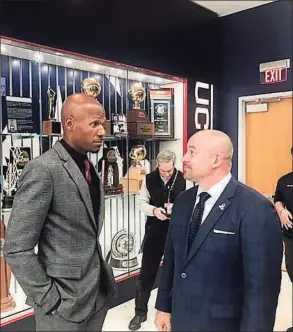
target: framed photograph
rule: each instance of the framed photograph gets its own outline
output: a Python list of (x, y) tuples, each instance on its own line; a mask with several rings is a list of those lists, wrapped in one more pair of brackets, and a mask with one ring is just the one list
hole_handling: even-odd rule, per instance
[(154, 130), (154, 137), (163, 137), (174, 138), (174, 90), (170, 88), (164, 88), (162, 89), (151, 89), (150, 92), (151, 116), (151, 120), (154, 124), (155, 129)]

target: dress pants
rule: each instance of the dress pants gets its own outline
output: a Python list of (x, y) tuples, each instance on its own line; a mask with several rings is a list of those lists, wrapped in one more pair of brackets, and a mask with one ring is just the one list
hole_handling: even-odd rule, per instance
[(148, 221), (146, 225), (145, 235), (143, 245), (143, 251), (142, 264), (136, 287), (135, 310), (135, 315), (142, 316), (146, 314), (148, 310), (148, 303), (151, 291), (153, 287), (162, 258), (164, 251), (167, 233), (168, 231), (169, 221), (161, 221), (157, 219), (153, 219)]
[(95, 332), (101, 331), (103, 326), (106, 315), (108, 311), (108, 307), (104, 306), (97, 309), (96, 303), (88, 316), (84, 321), (79, 322), (75, 322), (69, 321), (59, 314), (58, 311), (53, 314), (47, 314), (39, 308), (34, 308), (35, 314), (36, 327), (36, 331), (68, 331), (72, 332), (77, 331), (91, 331)]

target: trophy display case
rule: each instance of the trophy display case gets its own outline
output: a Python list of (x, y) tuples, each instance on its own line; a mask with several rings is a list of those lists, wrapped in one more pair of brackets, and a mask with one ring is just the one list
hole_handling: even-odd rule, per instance
[(50, 149), (57, 141), (62, 139), (61, 111), (64, 100), (73, 93), (84, 93), (90, 95), (102, 104), (106, 114), (105, 134), (103, 148), (96, 154), (89, 154), (89, 158), (93, 164), (103, 184), (105, 196), (105, 222), (99, 239), (104, 256), (113, 268), (114, 273), (118, 280), (138, 273), (141, 265), (141, 246), (144, 235), (146, 217), (138, 208), (137, 201), (141, 184), (145, 176), (155, 168), (155, 158), (160, 150), (170, 149), (179, 155), (176, 167), (181, 168), (180, 158), (183, 154), (183, 134), (186, 80), (179, 78), (108, 61), (27, 43), (6, 38), (1, 38), (1, 55), (0, 59), (1, 79), (1, 100), (0, 133), (1, 139), (0, 156), (1, 160), (0, 180), (1, 264), (1, 270), (7, 276), (1, 285), (1, 323), (6, 322), (17, 314), (33, 310), (25, 304), (26, 297), (5, 261), (2, 249), (5, 242), (5, 231), (9, 224), (9, 217), (17, 187), (17, 182), (26, 163)]

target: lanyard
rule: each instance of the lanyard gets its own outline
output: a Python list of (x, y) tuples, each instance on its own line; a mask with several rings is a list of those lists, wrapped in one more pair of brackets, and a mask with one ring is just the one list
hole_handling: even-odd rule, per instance
[(175, 184), (176, 178), (177, 180), (178, 171), (176, 168), (176, 173), (173, 180), (172, 184), (168, 192), (168, 200), (167, 202), (169, 205), (170, 201), (170, 197), (171, 191), (172, 191)]

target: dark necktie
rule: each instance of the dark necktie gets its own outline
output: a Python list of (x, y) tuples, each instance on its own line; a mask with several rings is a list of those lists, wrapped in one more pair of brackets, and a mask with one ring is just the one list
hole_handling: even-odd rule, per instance
[(90, 164), (89, 160), (87, 159), (84, 160), (85, 168), (85, 177), (88, 184), (92, 183), (91, 182)]
[(199, 201), (195, 208), (194, 209), (192, 214), (190, 223), (189, 228), (188, 247), (188, 253), (190, 249), (196, 235), (200, 227), (203, 215), (205, 203), (211, 196), (206, 192), (202, 192), (199, 196)]

